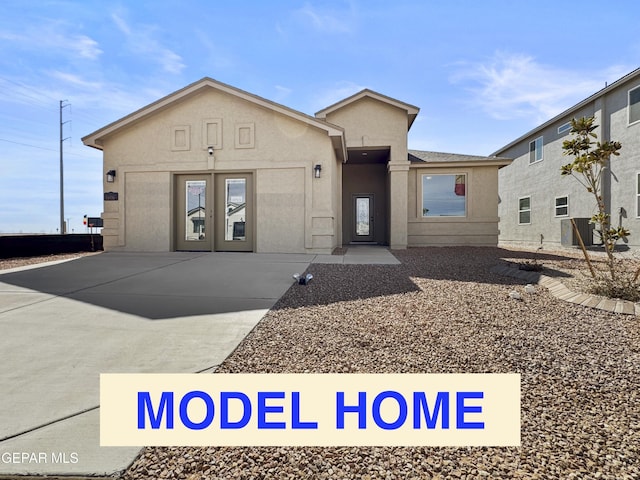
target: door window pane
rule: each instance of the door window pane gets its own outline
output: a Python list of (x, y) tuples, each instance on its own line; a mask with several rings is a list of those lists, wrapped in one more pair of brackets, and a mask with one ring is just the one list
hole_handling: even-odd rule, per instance
[(186, 181), (186, 198), (185, 207), (186, 205), (185, 238), (186, 241), (197, 241), (205, 239), (206, 215), (206, 180), (199, 180), (197, 181)]
[(370, 197), (357, 197), (356, 200), (356, 213), (357, 217), (356, 224), (356, 236), (368, 236), (370, 233)]
[(225, 241), (246, 241), (245, 233), (246, 207), (246, 178), (229, 178), (225, 180)]

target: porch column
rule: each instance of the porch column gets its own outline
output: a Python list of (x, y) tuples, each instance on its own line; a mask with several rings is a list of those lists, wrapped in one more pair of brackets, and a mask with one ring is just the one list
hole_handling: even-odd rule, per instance
[(409, 165), (408, 164), (388, 164), (389, 178), (390, 216), (389, 222), (390, 234), (390, 249), (406, 249), (408, 241), (407, 235), (408, 227), (408, 179)]

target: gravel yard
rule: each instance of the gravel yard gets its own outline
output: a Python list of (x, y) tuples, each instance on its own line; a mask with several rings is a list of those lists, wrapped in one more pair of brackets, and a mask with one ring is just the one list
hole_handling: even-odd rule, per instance
[[(312, 264), (309, 269), (315, 279), (307, 286), (294, 285), (220, 367), (218, 372), (473, 373), (522, 373), (522, 447), (514, 448), (147, 448), (122, 477), (126, 479), (169, 478), (353, 478), (357, 479), (454, 478), (640, 478), (640, 319), (582, 307), (556, 300), (542, 287), (529, 296), (523, 293), (523, 281), (491, 274), (488, 269), (508, 259), (519, 261), (533, 258), (530, 252), (492, 248), (425, 248), (394, 252), (403, 265), (393, 266)], [(559, 267), (576, 263), (571, 257), (542, 252), (538, 257), (545, 266), (567, 276)], [(524, 295), (520, 301), (509, 298), (508, 292), (516, 289)]]
[(62, 254), (54, 254), (41, 256), (6, 258), (7, 259), (0, 258), (0, 270), (3, 270), (40, 264), (47, 262), (65, 260), (77, 258), (83, 256), (96, 254), (97, 253), (81, 252), (76, 253)]

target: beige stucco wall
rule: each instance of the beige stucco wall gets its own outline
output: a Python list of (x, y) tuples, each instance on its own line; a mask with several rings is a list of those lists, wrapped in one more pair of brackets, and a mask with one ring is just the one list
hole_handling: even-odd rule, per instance
[[(104, 236), (105, 248), (144, 251), (162, 251), (171, 249), (174, 231), (172, 215), (172, 175), (179, 173), (254, 172), (254, 184), (256, 199), (256, 252), (329, 252), (338, 245), (339, 194), (338, 183), (340, 165), (337, 160), (327, 132), (298, 120), (217, 89), (206, 87), (197, 93), (173, 103), (170, 107), (155, 113), (103, 139), (105, 171), (113, 169), (117, 172), (116, 183), (104, 184), (105, 191), (119, 192), (119, 201), (105, 201), (103, 217), (105, 221)], [(212, 138), (207, 139), (205, 122), (218, 123), (220, 136), (212, 158), (206, 149)], [(313, 179), (313, 167), (316, 163), (322, 165), (322, 178)], [(152, 227), (143, 219), (153, 221)]]
[[(494, 166), (478, 166), (466, 165), (432, 168), (413, 164), (409, 172), (408, 184), (409, 188), (408, 203), (408, 246), (466, 245), (481, 246), (495, 246), (498, 242), (498, 198), (497, 194), (498, 182), (498, 168)], [(466, 217), (422, 217), (422, 174), (467, 174), (466, 201)]]
[(389, 178), (389, 218), (387, 223), (389, 231), (389, 241), (391, 248), (402, 249), (407, 247), (407, 177), (409, 166), (407, 140), (408, 122), (407, 111), (379, 100), (368, 97), (364, 97), (335, 111), (328, 113), (326, 117), (327, 121), (342, 126), (345, 130), (347, 148), (374, 147), (389, 147), (390, 153), (390, 158), (388, 166)]

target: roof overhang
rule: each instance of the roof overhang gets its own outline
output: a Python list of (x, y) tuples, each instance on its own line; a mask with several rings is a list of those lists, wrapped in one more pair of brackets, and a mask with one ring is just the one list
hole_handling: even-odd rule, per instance
[(97, 149), (102, 150), (104, 145), (104, 139), (118, 131), (134, 124), (169, 107), (179, 101), (200, 92), (205, 89), (211, 88), (234, 96), (301, 122), (326, 132), (330, 138), (338, 159), (342, 162), (346, 161), (347, 155), (343, 128), (320, 119), (306, 114), (210, 78), (205, 77), (138, 110), (82, 138), (82, 142), (86, 145)]
[(326, 119), (327, 115), (355, 102), (368, 97), (395, 107), (405, 111), (408, 118), (408, 123), (407, 130), (410, 129), (418, 114), (420, 109), (417, 107), (387, 96), (378, 93), (369, 89), (365, 89), (316, 113), (315, 116), (320, 119)]
[(499, 169), (509, 165), (513, 162), (513, 159), (502, 157), (488, 157), (471, 155), (455, 154), (436, 152), (409, 150), (409, 154), (410, 168), (443, 168), (464, 167), (493, 166)]

